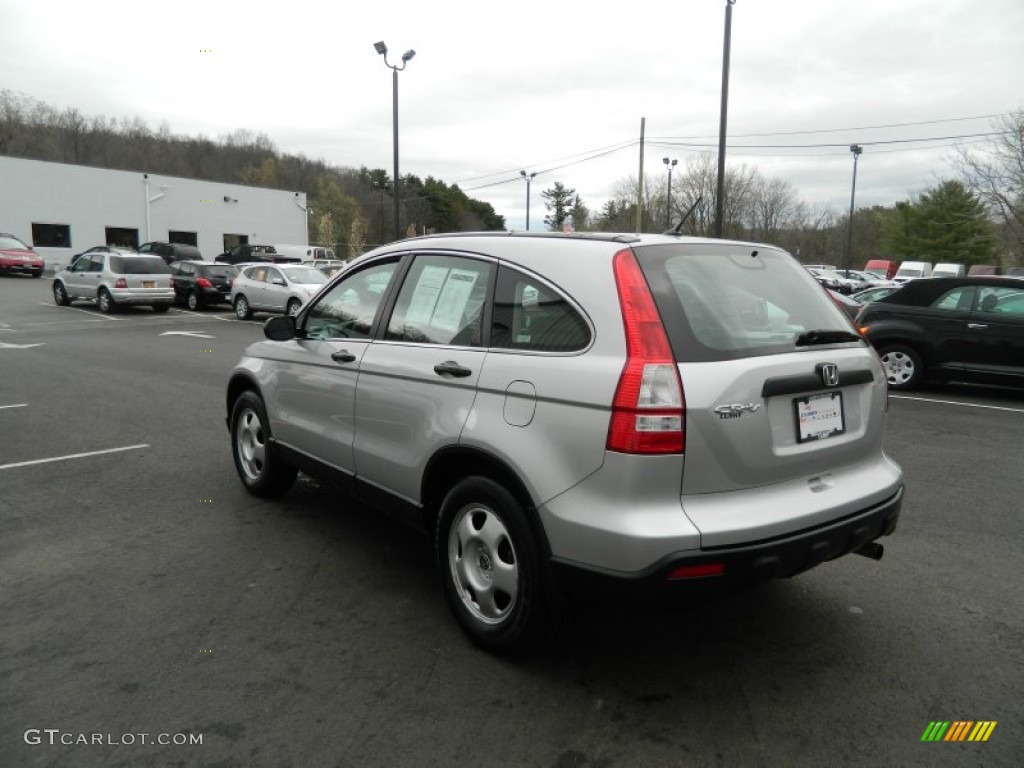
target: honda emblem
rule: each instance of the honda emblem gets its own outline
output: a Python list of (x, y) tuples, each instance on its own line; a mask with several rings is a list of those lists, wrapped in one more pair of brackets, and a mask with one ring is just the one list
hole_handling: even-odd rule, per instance
[(827, 387), (836, 387), (839, 383), (839, 373), (838, 366), (833, 363), (821, 363), (815, 367), (823, 383)]

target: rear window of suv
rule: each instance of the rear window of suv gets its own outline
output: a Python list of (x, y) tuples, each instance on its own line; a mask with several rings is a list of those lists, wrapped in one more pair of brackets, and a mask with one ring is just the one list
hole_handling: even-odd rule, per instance
[(656, 302), (678, 362), (704, 362), (792, 352), (798, 335), (811, 330), (853, 331), (841, 311), (805, 269), (789, 254), (770, 247), (681, 243), (671, 245), (638, 247), (634, 250)]
[(110, 270), (116, 274), (170, 274), (172, 270), (161, 257), (153, 256), (136, 256), (130, 257), (110, 256)]

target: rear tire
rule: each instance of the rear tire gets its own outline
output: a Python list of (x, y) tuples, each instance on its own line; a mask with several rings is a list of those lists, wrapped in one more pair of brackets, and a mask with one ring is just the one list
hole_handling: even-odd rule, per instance
[(59, 281), (55, 281), (52, 288), (54, 297), (55, 304), (59, 306), (68, 306), (71, 302), (70, 298), (67, 293), (65, 286)]
[(269, 420), (262, 399), (253, 391), (244, 391), (234, 402), (231, 417), (231, 437), (232, 453), (236, 469), (242, 482), (250, 493), (262, 497), (274, 497), (285, 493), (294, 483), (297, 476), (297, 469), (283, 461), (273, 453), (270, 442)]
[(97, 295), (97, 304), (100, 311), (106, 314), (112, 313), (116, 309), (116, 305), (109, 291), (105, 288), (100, 288)]
[(291, 299), (287, 304), (286, 309), (286, 313), (291, 316), (297, 315), (302, 306), (300, 301), (296, 299)]
[(195, 291), (189, 291), (186, 298), (186, 304), (189, 310), (195, 311), (202, 307), (198, 295)]
[(245, 296), (240, 294), (235, 298), (234, 307), (236, 317), (241, 320), (248, 320), (252, 315), (252, 310)]
[(540, 547), (520, 503), (505, 487), (487, 477), (471, 476), (454, 485), (442, 503), (435, 534), (435, 552), (445, 599), (458, 622), (475, 643), (490, 651), (514, 651), (528, 647), (544, 637), (552, 627), (550, 581)]
[(901, 390), (912, 389), (920, 384), (924, 375), (924, 364), (919, 354), (909, 345), (900, 343), (888, 345), (879, 350), (879, 354), (890, 390)]

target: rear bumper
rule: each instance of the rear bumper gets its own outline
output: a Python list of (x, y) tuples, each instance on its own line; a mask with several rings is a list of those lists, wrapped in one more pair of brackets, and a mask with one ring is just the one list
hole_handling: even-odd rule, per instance
[[(896, 530), (905, 490), (901, 485), (896, 494), (882, 503), (835, 521), (791, 534), (752, 543), (705, 548), (670, 554), (643, 571), (628, 573), (592, 568), (555, 558), (551, 561), (555, 578), (568, 596), (579, 602), (685, 602), (734, 591), (775, 578), (790, 577), (852, 552)], [(670, 574), (682, 567), (721, 565), (721, 575), (669, 579)]]
[(114, 289), (110, 292), (113, 299), (117, 304), (134, 305), (171, 304), (174, 300), (174, 292), (172, 289), (160, 290), (154, 290), (148, 293), (119, 289)]

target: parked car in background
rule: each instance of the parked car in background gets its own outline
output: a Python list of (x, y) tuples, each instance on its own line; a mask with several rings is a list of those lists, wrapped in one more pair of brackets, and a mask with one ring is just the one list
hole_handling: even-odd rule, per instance
[(995, 265), (972, 265), (967, 272), (968, 276), (999, 275), (1000, 271), (999, 267)]
[(860, 270), (850, 269), (840, 269), (835, 272), (841, 278), (847, 281), (850, 287), (850, 294), (878, 284), (881, 282), (876, 276)]
[(202, 254), (196, 246), (190, 244), (159, 242), (155, 241), (145, 243), (138, 248), (138, 252), (144, 254), (148, 253), (160, 256), (166, 263), (171, 264), (177, 261), (186, 260), (202, 261)]
[(239, 319), (249, 319), (254, 312), (284, 313), (294, 315), (328, 280), (319, 270), (299, 264), (255, 264), (243, 267), (232, 283), (230, 295), (231, 302)]
[(317, 259), (301, 262), (306, 266), (322, 271), (326, 276), (330, 277), (346, 265), (346, 261), (335, 259)]
[(1005, 270), (1004, 274), (1007, 276), (1024, 277), (1024, 267), (1010, 267)]
[(853, 293), (855, 283), (851, 280), (845, 278), (835, 271), (817, 267), (805, 267), (819, 283), (830, 290), (845, 294)]
[(892, 260), (882, 259), (869, 259), (865, 266), (864, 271), (872, 274), (884, 280), (892, 280), (898, 270), (898, 266), (896, 262)]
[(787, 577), (849, 552), (881, 556), (876, 539), (894, 530), (902, 501), (901, 469), (882, 452), (886, 389), (879, 358), (793, 256), (771, 246), (666, 235), (462, 233), (405, 240), (357, 258), (295, 316), (273, 317), (263, 326), (266, 339), (249, 346), (228, 382), (226, 402), (232, 454), (240, 480), (253, 495), (280, 495), (292, 485), (299, 470), (335, 479), (370, 502), (430, 530), (446, 600), (460, 626), (488, 650), (519, 646), (547, 632), (557, 608), (552, 583), (590, 601), (609, 590), (635, 598), (708, 596), (771, 577)]
[(937, 263), (931, 272), (931, 277), (960, 277), (966, 275), (966, 266), (960, 263)]
[(852, 320), (854, 321), (862, 307), (860, 303), (854, 300), (848, 295), (836, 291), (828, 290), (830, 296), (837, 305)]
[(314, 260), (337, 260), (336, 252), (331, 248), (322, 246), (308, 245), (297, 245), (277, 244), (274, 246), (278, 254), (295, 257), (304, 262)]
[(902, 262), (893, 279), (896, 282), (901, 284), (915, 279), (930, 277), (932, 272), (932, 264), (928, 262), (911, 261)]
[(862, 305), (879, 299), (892, 293), (902, 287), (898, 284), (871, 287), (850, 295), (850, 298)]
[(891, 389), (912, 389), (927, 378), (1024, 387), (1024, 279), (1011, 277), (968, 276), (911, 280), (899, 290), (866, 305), (858, 316), (857, 323), (880, 354)]
[(55, 304), (65, 306), (76, 300), (88, 300), (94, 302), (102, 312), (109, 313), (124, 305), (150, 306), (156, 312), (166, 312), (175, 300), (170, 268), (159, 256), (138, 254), (134, 251), (103, 246), (83, 252), (71, 266), (55, 274), (52, 288)]
[(0, 274), (27, 274), (37, 278), (41, 276), (45, 266), (42, 257), (31, 247), (12, 234), (8, 233), (0, 233)]
[(273, 245), (242, 244), (233, 247), (215, 258), (215, 262), (235, 264), (262, 262), (269, 263), (300, 263), (302, 259), (300, 257), (281, 254), (278, 253)]
[(233, 265), (207, 261), (182, 260), (171, 264), (172, 280), (176, 301), (186, 306), (191, 310), (197, 310), (210, 305), (222, 303), (231, 304), (231, 287), (234, 279), (238, 274), (238, 268)]

